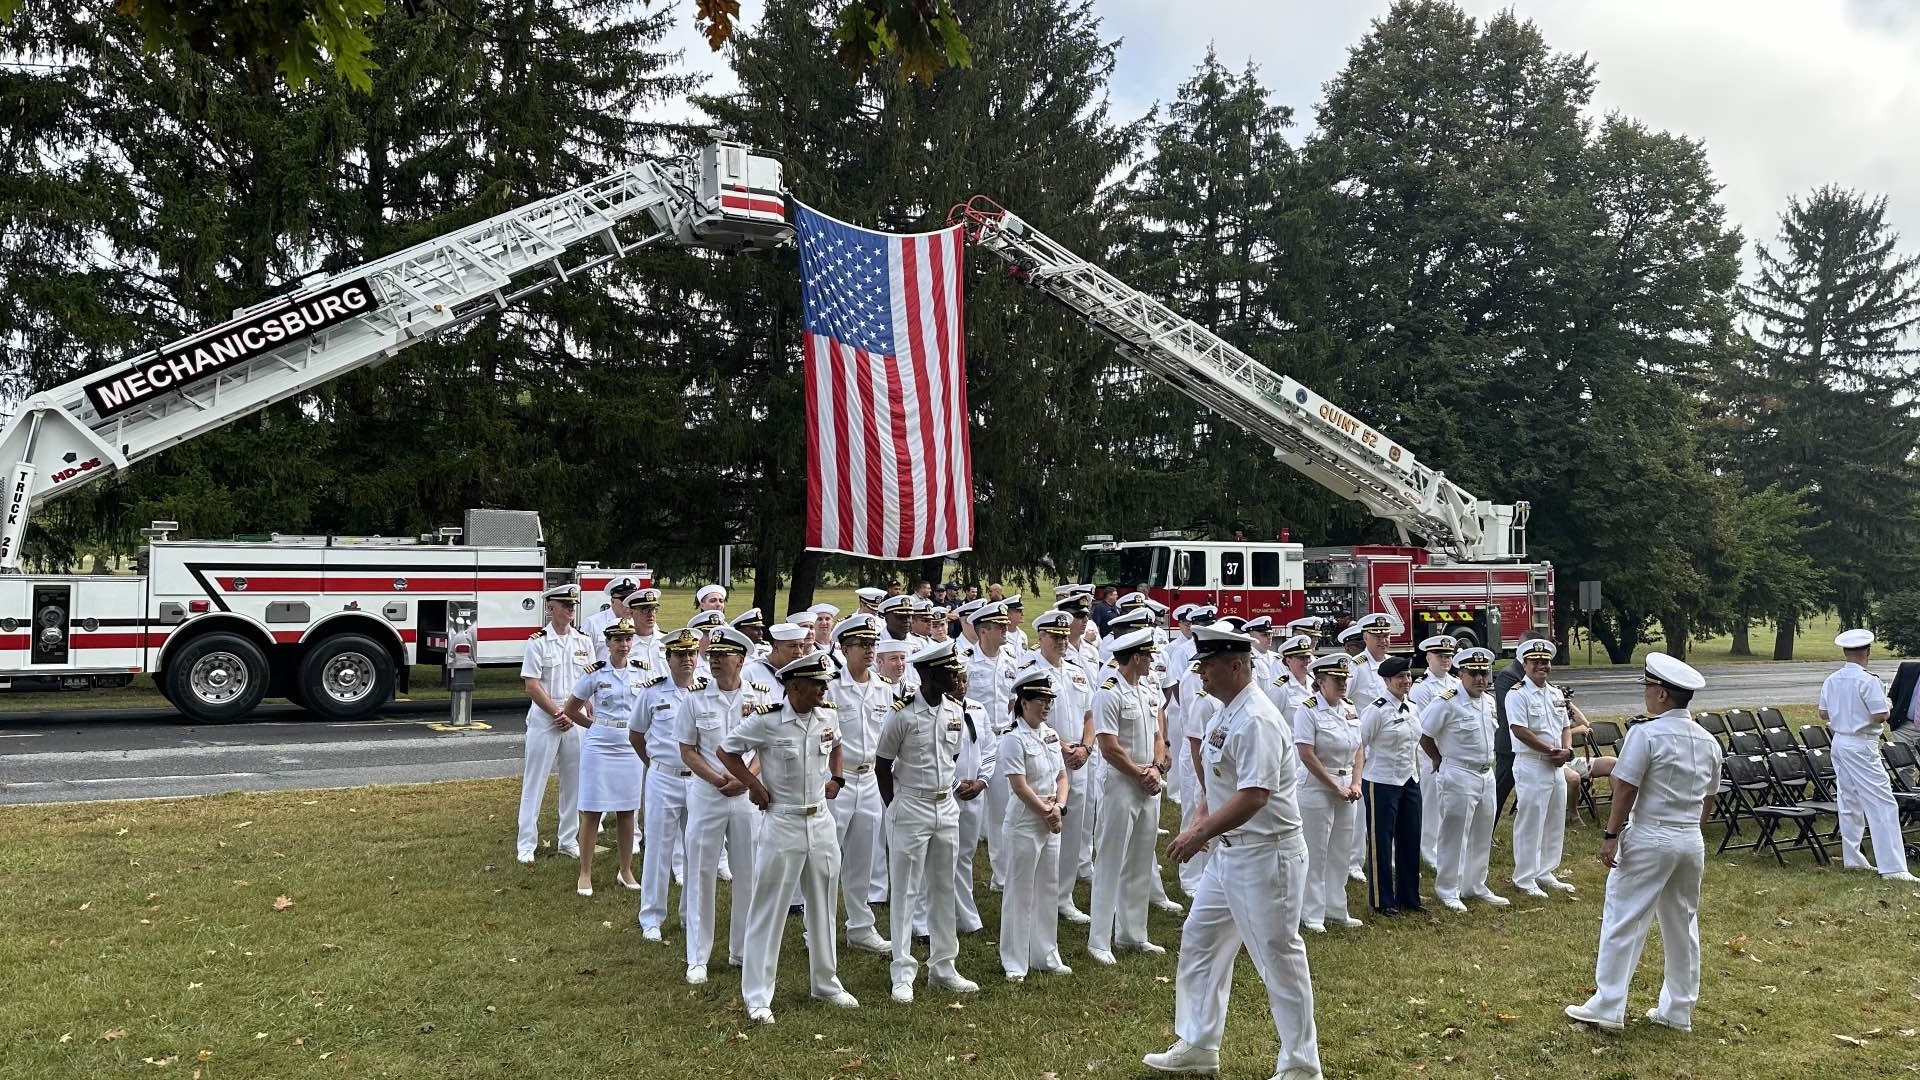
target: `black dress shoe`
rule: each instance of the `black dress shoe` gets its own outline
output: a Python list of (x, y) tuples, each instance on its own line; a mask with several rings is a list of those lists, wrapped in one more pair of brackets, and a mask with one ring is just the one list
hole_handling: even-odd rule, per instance
[(1389, 906), (1387, 907), (1376, 908), (1377, 913), (1384, 917), (1398, 917), (1401, 913), (1401, 909)]

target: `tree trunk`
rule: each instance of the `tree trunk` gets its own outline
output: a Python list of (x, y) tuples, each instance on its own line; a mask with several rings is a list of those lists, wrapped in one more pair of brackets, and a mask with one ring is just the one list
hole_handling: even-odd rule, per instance
[(1690, 640), (1687, 618), (1678, 614), (1662, 614), (1661, 619), (1662, 632), (1667, 652), (1677, 659), (1686, 660), (1690, 650)]
[(1737, 616), (1732, 629), (1731, 656), (1753, 656), (1750, 641), (1750, 618), (1744, 607)]
[(1610, 613), (1601, 613), (1594, 621), (1595, 634), (1607, 653), (1611, 663), (1618, 665), (1631, 663), (1633, 654), (1639, 643), (1639, 631), (1635, 629), (1617, 625), (1615, 617)]
[(813, 604), (820, 570), (824, 561), (824, 552), (803, 548), (797, 553), (792, 566), (787, 605), (789, 612), (804, 610)]
[(1776, 623), (1776, 633), (1772, 656), (1774, 660), (1792, 660), (1797, 631), (1797, 618), (1780, 618)]

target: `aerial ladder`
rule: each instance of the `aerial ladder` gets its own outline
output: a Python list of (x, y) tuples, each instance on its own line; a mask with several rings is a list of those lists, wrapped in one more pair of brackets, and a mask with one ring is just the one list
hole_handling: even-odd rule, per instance
[(1187, 396), (1270, 443), (1278, 460), (1392, 524), (1405, 544), (1417, 535), (1431, 548), (1460, 561), (1501, 562), (1524, 558), (1528, 503), (1498, 504), (1476, 498), (1395, 442), (1289, 376), (1277, 374), (1215, 334), (1079, 256), (984, 196), (977, 196), (950, 212), (949, 224), (964, 224), (969, 239), (1010, 263), (1009, 273), (1081, 315), (1090, 327), (1119, 346), (1122, 353)]
[(45, 502), (350, 372), (381, 364), (412, 344), (506, 308), (516, 301), (658, 241), (718, 250), (765, 249), (791, 242), (779, 164), (736, 143), (709, 144), (683, 163), (641, 163), (360, 266), (305, 283), (291, 293), (236, 312), (231, 320), (27, 398), (0, 436), (0, 468), (9, 468), (0, 524), (0, 574), (18, 573), (26, 522)]

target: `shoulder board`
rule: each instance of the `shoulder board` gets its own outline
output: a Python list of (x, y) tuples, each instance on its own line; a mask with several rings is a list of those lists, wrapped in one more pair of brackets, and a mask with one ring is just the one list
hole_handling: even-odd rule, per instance
[(697, 691), (706, 689), (711, 685), (710, 680), (704, 676), (697, 677), (688, 689), (691, 691)]
[(760, 715), (765, 715), (778, 712), (783, 707), (777, 704), (760, 704), (753, 707), (753, 713)]
[(650, 665), (647, 661), (636, 658), (629, 660), (629, 666), (639, 670), (650, 670)]
[(597, 661), (584, 670), (587, 672), (593, 672), (609, 666), (606, 661)]
[(895, 698), (891, 707), (896, 711), (905, 710), (909, 705), (911, 700), (904, 698)]
[(1383, 706), (1388, 704), (1388, 697), (1380, 697), (1372, 704), (1376, 707)]
[(1209, 696), (1208, 692), (1203, 689), (1198, 691), (1198, 696), (1203, 697)]
[(1101, 689), (1115, 689), (1118, 685), (1117, 677), (1109, 677), (1101, 684)]
[(1422, 673), (1416, 677), (1414, 681), (1423, 681), (1429, 678), (1432, 672), (1428, 671)]
[(1457, 693), (1457, 689), (1449, 689), (1437, 695), (1439, 699), (1444, 700), (1453, 698)]
[(1305, 699), (1303, 704), (1308, 708), (1317, 708), (1318, 704), (1317, 695), (1311, 695)]
[(879, 680), (884, 684), (890, 685), (894, 684), (899, 680), (883, 675), (878, 675)]
[(644, 687), (653, 687), (667, 680), (667, 676), (661, 675), (645, 680), (641, 685)]
[(772, 689), (768, 685), (757, 682), (749, 682), (748, 685), (757, 692), (764, 693), (768, 693)]
[(838, 708), (835, 704), (829, 700), (823, 700), (816, 705), (816, 708), (833, 710)]
[(547, 636), (547, 632), (544, 627), (536, 630), (531, 634), (529, 636), (529, 640), (539, 639)]

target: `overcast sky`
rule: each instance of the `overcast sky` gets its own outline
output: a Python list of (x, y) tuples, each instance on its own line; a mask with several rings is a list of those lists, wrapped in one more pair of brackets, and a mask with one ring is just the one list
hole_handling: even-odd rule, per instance
[[(1889, 196), (1889, 214), (1909, 251), (1920, 244), (1920, 28), (1920, 0), (1462, 0), (1462, 7), (1483, 19), (1509, 6), (1541, 28), (1551, 48), (1585, 54), (1596, 66), (1595, 112), (1619, 110), (1651, 126), (1704, 140), (1730, 214), (1748, 240), (1771, 240), (1786, 197), (1831, 182)], [(1276, 102), (1292, 106), (1304, 137), (1323, 84), (1344, 65), (1348, 51), (1391, 0), (1217, 0), (1201, 5), (1163, 0), (1094, 0), (1108, 34), (1122, 42), (1111, 92), (1118, 116), (1134, 117), (1172, 96), (1213, 40), (1229, 68), (1255, 61)], [(673, 32), (692, 66), (715, 72), (715, 89), (730, 85), (722, 63), (683, 21)], [(755, 19), (761, 4), (748, 0), (745, 15)]]

